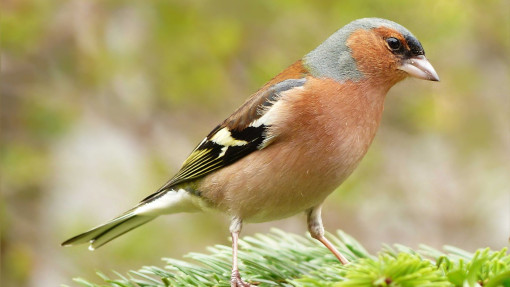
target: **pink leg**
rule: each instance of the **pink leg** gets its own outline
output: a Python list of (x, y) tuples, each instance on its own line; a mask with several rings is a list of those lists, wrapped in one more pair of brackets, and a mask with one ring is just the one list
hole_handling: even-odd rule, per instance
[(232, 240), (232, 248), (233, 256), (232, 269), (231, 278), (230, 283), (231, 281), (231, 287), (246, 287), (255, 286), (244, 282), (241, 278), (238, 268), (237, 261), (238, 239), (242, 226), (242, 221), (238, 218), (234, 217), (231, 222), (230, 229)]
[(307, 211), (307, 215), (308, 229), (312, 237), (318, 240), (330, 250), (338, 259), (343, 265), (349, 264), (349, 262), (324, 236), (324, 230), (321, 217), (321, 205), (316, 207), (312, 208)]

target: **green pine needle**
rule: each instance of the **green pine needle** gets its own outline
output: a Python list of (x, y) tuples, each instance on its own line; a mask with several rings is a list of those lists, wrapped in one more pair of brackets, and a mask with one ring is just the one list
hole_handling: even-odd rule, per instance
[[(324, 246), (314, 239), (287, 233), (274, 229), (271, 233), (244, 237), (239, 243), (240, 247), (239, 256), (241, 273), (244, 279), (253, 284), (263, 286), (297, 286), (302, 287), (325, 286), (337, 287), (350, 286), (424, 286), (428, 287), (459, 286), (510, 287), (510, 256), (505, 249), (498, 251), (482, 249), (472, 253), (450, 246), (445, 247), (443, 252), (424, 245), (417, 251), (403, 245), (385, 246), (376, 257), (370, 254), (353, 238), (340, 231), (334, 236), (329, 233), (328, 238), (352, 263), (343, 267), (338, 261)], [(230, 286), (231, 248), (222, 244), (208, 248), (208, 254), (192, 253), (186, 255), (187, 261), (165, 258), (166, 265), (162, 268), (154, 266), (146, 266), (137, 271), (132, 271), (126, 276), (115, 273), (116, 280), (101, 273), (97, 273), (106, 284), (97, 285), (82, 278), (73, 279), (80, 285), (90, 287), (108, 286), (117, 287), (196, 286)]]

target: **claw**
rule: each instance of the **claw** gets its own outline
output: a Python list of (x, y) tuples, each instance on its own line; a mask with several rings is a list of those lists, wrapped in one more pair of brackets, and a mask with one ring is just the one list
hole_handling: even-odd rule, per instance
[(238, 270), (233, 270), (232, 273), (230, 283), (231, 281), (231, 287), (253, 287), (256, 285), (252, 285), (243, 281)]

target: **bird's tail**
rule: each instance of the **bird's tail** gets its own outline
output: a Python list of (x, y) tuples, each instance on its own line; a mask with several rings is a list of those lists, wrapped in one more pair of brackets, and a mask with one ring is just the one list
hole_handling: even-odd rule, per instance
[(157, 216), (145, 215), (140, 215), (131, 210), (105, 224), (101, 225), (67, 240), (61, 244), (63, 246), (67, 246), (86, 243), (89, 243), (89, 249), (92, 250), (96, 249), (114, 239), (135, 228), (148, 222), (155, 218)]

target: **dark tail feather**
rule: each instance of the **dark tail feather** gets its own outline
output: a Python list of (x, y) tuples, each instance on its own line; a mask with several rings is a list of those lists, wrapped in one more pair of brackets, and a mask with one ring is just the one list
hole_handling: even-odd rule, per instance
[(150, 221), (156, 217), (152, 216), (137, 215), (132, 212), (129, 212), (105, 224), (92, 229), (86, 232), (69, 239), (62, 243), (62, 246), (67, 246), (86, 243), (90, 243), (89, 249), (92, 250), (96, 249), (114, 239), (133, 229)]

